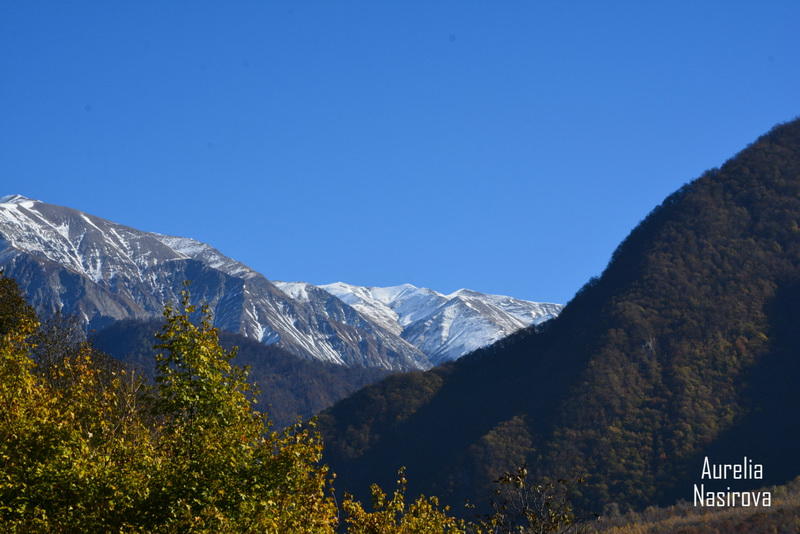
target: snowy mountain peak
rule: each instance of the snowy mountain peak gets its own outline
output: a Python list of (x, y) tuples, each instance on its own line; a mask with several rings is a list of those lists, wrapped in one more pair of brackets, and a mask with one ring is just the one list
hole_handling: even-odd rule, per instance
[(96, 282), (102, 280), (108, 281), (123, 275), (143, 280), (146, 270), (158, 262), (182, 257), (154, 238), (152, 234), (143, 232), (72, 209), (29, 199), (20, 195), (10, 195), (0, 206), (0, 234), (11, 248), (57, 263)]
[(282, 291), (295, 300), (302, 302), (309, 302), (312, 298), (309, 293), (311, 288), (315, 286), (305, 282), (290, 282), (274, 281), (272, 282)]
[(40, 202), (40, 201), (26, 197), (22, 195), (18, 194), (12, 194), (0, 197), (0, 204), (20, 205), (26, 208), (32, 207), (34, 203)]
[(491, 295), (464, 288), (446, 295), (433, 290), (408, 284), (386, 287), (363, 287), (340, 282), (319, 286), (349, 304), (370, 320), (397, 334), (423, 351), (435, 363), (455, 359), (466, 353), (491, 343), (521, 328), (553, 318), (560, 312), (562, 306), (558, 304), (533, 302), (502, 295)]
[(443, 295), (433, 290), (426, 288), (420, 288), (411, 284), (402, 284), (402, 285), (386, 287), (372, 287), (368, 288), (374, 297), (387, 304), (400, 302), (415, 298), (434, 298), (443, 297)]
[(255, 276), (255, 272), (243, 264), (225, 256), (211, 246), (189, 238), (169, 236), (141, 231), (66, 207), (57, 206), (30, 199), (21, 195), (7, 195), (0, 204), (0, 233), (13, 248), (56, 262), (95, 281), (105, 280), (109, 281), (119, 276), (129, 276), (142, 281), (148, 276), (146, 271), (161, 262), (183, 259), (193, 259), (232, 276), (242, 277)]
[(479, 296), (484, 294), (465, 288), (462, 288), (445, 296), (449, 299), (454, 298), (461, 296)]

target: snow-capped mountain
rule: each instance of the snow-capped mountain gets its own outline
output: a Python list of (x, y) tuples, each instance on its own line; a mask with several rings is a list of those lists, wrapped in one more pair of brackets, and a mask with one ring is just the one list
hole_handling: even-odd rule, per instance
[(427, 316), (447, 300), (442, 294), (426, 288), (418, 288), (410, 284), (388, 287), (368, 287), (356, 286), (340, 282), (319, 286), (324, 290), (347, 303), (364, 315), (385, 328), (399, 335), (407, 325), (414, 321)]
[[(297, 302), (311, 310), (316, 317), (325, 317), (339, 324), (351, 327), (350, 332), (341, 332), (340, 336), (346, 339), (352, 334), (363, 330), (374, 331), (379, 334), (374, 340), (359, 336), (349, 340), (354, 344), (364, 344), (366, 348), (372, 343), (379, 343), (378, 350), (369, 350), (370, 353), (380, 353), (384, 352), (413, 355), (417, 366), (427, 368), (431, 367), (429, 360), (423, 351), (403, 339), (391, 330), (385, 329), (383, 325), (372, 320), (332, 294), (312, 284), (300, 282), (290, 282), (273, 281), (273, 284)], [(390, 368), (387, 362), (379, 362), (381, 367)]]
[(341, 364), (397, 370), (419, 369), (459, 357), (524, 327), (544, 321), (560, 313), (561, 305), (527, 301), (463, 289), (447, 295), (408, 284), (391, 287), (360, 287), (339, 282), (322, 286), (293, 282), (275, 282), (204, 243), (191, 239), (141, 231), (69, 208), (52, 205), (18, 195), (0, 197), (0, 268), (15, 278), (34, 306), (45, 315), (58, 311), (80, 317), (89, 329), (99, 328), (117, 319), (158, 317), (165, 303), (178, 301), (185, 281), (190, 279), (193, 300), (210, 304), (218, 328), (241, 334), (267, 344), (275, 343), (300, 356)]
[(392, 333), (365, 319), (351, 307), (326, 293), (321, 301), (305, 302), (288, 296), (265, 277), (245, 265), (225, 256), (211, 246), (191, 239), (144, 232), (72, 209), (49, 204), (17, 195), (0, 197), (0, 266), (8, 276), (15, 278), (34, 306), (44, 314), (58, 311), (79, 316), (89, 328), (98, 328), (117, 319), (159, 317), (164, 303), (178, 301), (185, 280), (190, 280), (193, 300), (210, 304), (218, 327), (270, 344), (275, 343), (300, 356), (341, 364), (401, 370), (430, 367), (428, 359), (421, 351)]
[(531, 302), (506, 296), (485, 294), (463, 288), (447, 296), (430, 289), (417, 287), (410, 284), (388, 287), (364, 287), (338, 282), (320, 287), (351, 306), (374, 322), (395, 333), (418, 348), (428, 356), (434, 364), (455, 359), (478, 348), (485, 346), (521, 328), (542, 322), (556, 316), (562, 308), (560, 304)]

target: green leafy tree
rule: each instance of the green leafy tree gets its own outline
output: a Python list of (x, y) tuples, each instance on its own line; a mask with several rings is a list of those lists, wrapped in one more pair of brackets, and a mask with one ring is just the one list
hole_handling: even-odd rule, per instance
[(221, 347), (207, 307), (201, 307), (199, 326), (189, 319), (198, 310), (189, 303), (189, 294), (185, 291), (181, 311), (167, 305), (164, 314), (167, 323), (159, 336), (161, 353), (157, 356), (157, 399), (156, 410), (159, 457), (161, 461), (146, 507), (147, 527), (167, 532), (276, 532), (318, 533), (333, 532), (336, 524), (336, 509), (328, 490), (327, 468), (320, 465), (322, 445), (314, 430), (296, 425), (282, 432), (272, 432), (267, 417), (254, 408), (254, 390), (247, 380), (247, 371), (230, 364), (236, 350), (226, 351)]

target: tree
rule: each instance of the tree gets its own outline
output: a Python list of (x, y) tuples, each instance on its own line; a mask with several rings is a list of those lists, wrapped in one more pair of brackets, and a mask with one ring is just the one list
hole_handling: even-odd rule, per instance
[(25, 300), (15, 280), (4, 276), (2, 270), (0, 270), (0, 337), (12, 331), (20, 329), (23, 325), (32, 323), (37, 321), (35, 313), (33, 309)]
[(181, 311), (167, 305), (164, 314), (166, 323), (159, 337), (162, 353), (157, 356), (157, 401), (155, 413), (160, 465), (145, 509), (148, 528), (169, 532), (281, 532), (316, 533), (333, 532), (336, 524), (336, 508), (328, 489), (327, 468), (320, 465), (321, 443), (313, 429), (296, 425), (281, 432), (271, 431), (268, 419), (254, 408), (255, 396), (245, 371), (230, 364), (236, 350), (226, 351), (221, 346), (208, 309), (202, 306), (199, 326), (189, 319), (198, 310), (189, 303), (189, 293), (184, 291)]
[[(31, 340), (39, 327), (29, 307), (23, 306), (21, 316), (3, 321), (11, 326), (0, 339), (0, 523), (5, 531), (16, 532), (112, 531), (133, 530), (129, 521), (137, 504), (147, 491), (147, 477), (154, 467), (149, 431), (137, 417), (136, 392), (129, 386), (136, 383), (123, 372), (102, 373), (94, 364), (92, 350), (86, 345), (76, 346), (72, 352), (62, 354), (43, 374), (32, 357), (34, 346)], [(12, 281), (2, 279), (3, 294), (0, 298), (0, 309), (7, 310), (18, 304)]]
[[(11, 532), (202, 532), (333, 533), (337, 522), (336, 508), (328, 488), (328, 469), (320, 465), (321, 443), (313, 427), (297, 425), (280, 433), (271, 431), (267, 417), (255, 410), (246, 372), (229, 364), (234, 352), (221, 349), (207, 309), (203, 308), (199, 326), (189, 320), (195, 310), (185, 292), (182, 309), (166, 308), (156, 388), (151, 388), (128, 370), (110, 364), (86, 343), (55, 343), (50, 333), (36, 335), (38, 324), (29, 308), (17, 304), (19, 293), (12, 281), (0, 280), (0, 321), (7, 326), (0, 340), (0, 530)], [(35, 348), (33, 339), (48, 340), (43, 351)]]
[[(485, 534), (571, 534), (581, 532), (583, 526), (577, 521), (567, 497), (570, 490), (570, 483), (565, 480), (545, 480), (534, 482), (530, 480), (527, 467), (524, 465), (514, 470), (505, 473), (495, 481), (498, 486), (492, 504), (492, 514), (479, 523), (479, 531)], [(581, 484), (583, 479), (577, 479), (576, 483)]]
[(449, 515), (449, 508), (440, 506), (437, 498), (420, 496), (409, 505), (406, 501), (407, 480), (405, 476), (405, 470), (401, 468), (398, 474), (397, 487), (390, 498), (376, 483), (371, 486), (374, 512), (366, 512), (361, 503), (347, 495), (342, 507), (347, 515), (345, 519), (348, 534), (463, 534), (467, 532), (467, 523)]

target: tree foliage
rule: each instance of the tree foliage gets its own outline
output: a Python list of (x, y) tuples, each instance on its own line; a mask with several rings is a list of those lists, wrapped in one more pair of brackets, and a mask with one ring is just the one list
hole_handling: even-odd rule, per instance
[(0, 336), (3, 336), (12, 331), (20, 331), (30, 326), (30, 323), (37, 321), (36, 315), (32, 307), (27, 303), (18, 286), (13, 279), (3, 276), (2, 270), (0, 270)]
[[(328, 488), (328, 469), (320, 465), (321, 443), (313, 428), (295, 426), (280, 432), (272, 431), (265, 416), (254, 409), (252, 390), (245, 371), (229, 364), (234, 352), (222, 350), (206, 309), (198, 325), (193, 324), (187, 293), (181, 309), (166, 307), (156, 388), (149, 388), (139, 377), (122, 368), (104, 365), (101, 356), (85, 342), (62, 348), (57, 358), (47, 358), (47, 365), (37, 365), (33, 340), (43, 338), (26, 307), (17, 307), (18, 315), (7, 313), (3, 323), (11, 325), (0, 343), (0, 523), (7, 532), (264, 532), (333, 533), (337, 520), (336, 508)], [(1, 305), (5, 307), (19, 292), (5, 291)], [(2, 279), (2, 286), (13, 288), (12, 282)]]
[(14, 330), (6, 334), (0, 343), (0, 410), (0, 520), (7, 530), (25, 532), (92, 531), (118, 531), (124, 529), (136, 505), (147, 492), (147, 478), (152, 466), (152, 442), (149, 431), (137, 415), (137, 380), (123, 372), (105, 372), (94, 364), (92, 349), (82, 345), (41, 373), (30, 355), (32, 347), (28, 340), (36, 331), (36, 323), (23, 316)]
[(343, 502), (343, 509), (347, 515), (345, 521), (348, 527), (347, 532), (351, 534), (463, 534), (467, 532), (468, 523), (452, 516), (448, 507), (442, 507), (436, 497), (419, 496), (412, 503), (407, 502), (407, 482), (405, 471), (402, 467), (398, 472), (397, 486), (390, 497), (375, 483), (371, 488), (373, 511), (366, 511), (361, 503), (348, 495)]
[(174, 532), (331, 532), (335, 523), (334, 503), (327, 493), (327, 469), (319, 465), (322, 444), (312, 430), (295, 426), (281, 432), (273, 432), (265, 415), (254, 409), (254, 395), (245, 370), (230, 364), (236, 350), (227, 351), (221, 347), (208, 310), (203, 307), (199, 326), (189, 320), (195, 309), (185, 292), (182, 310), (166, 306), (164, 331), (159, 335), (161, 352), (157, 358), (157, 399), (154, 412), (158, 426), (158, 449), (160, 464), (153, 489), (144, 505), (148, 522)]

